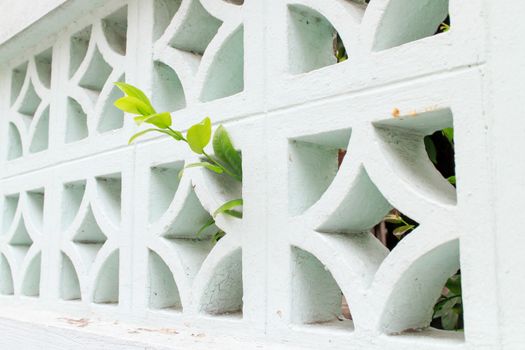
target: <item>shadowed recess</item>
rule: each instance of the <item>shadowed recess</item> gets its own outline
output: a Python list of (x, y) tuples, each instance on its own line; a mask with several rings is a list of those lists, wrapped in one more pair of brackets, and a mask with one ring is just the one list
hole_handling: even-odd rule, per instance
[(305, 73), (338, 63), (334, 54), (334, 38), (338, 35), (336, 31), (326, 18), (314, 10), (305, 6), (299, 5), (291, 5), (288, 7), (289, 13), (289, 26), (288, 43), (289, 71), (293, 74)]
[(9, 124), (8, 146), (7, 155), (7, 160), (11, 160), (22, 157), (23, 153), (21, 136), (17, 126), (11, 122)]
[(61, 255), (61, 261), (60, 294), (61, 299), (66, 300), (81, 300), (81, 294), (79, 280), (77, 273), (73, 264), (70, 258), (66, 254), (62, 252)]
[(244, 90), (244, 32), (243, 27), (240, 27), (228, 37), (217, 53), (210, 67), (204, 83), (200, 98), (204, 102), (206, 102), (240, 93)]
[(221, 260), (215, 267), (214, 272), (200, 300), (200, 311), (212, 315), (242, 315), (243, 298), (242, 265), (242, 250), (239, 248)]
[[(192, 1), (189, 9), (187, 15), (181, 23), (173, 37), (170, 39), (169, 44), (174, 48), (202, 56), (211, 41), (216, 34), (219, 28), (223, 24), (220, 20), (210, 15), (204, 8), (199, 1)], [(199, 28), (199, 30), (195, 30), (194, 28)]]
[(5, 256), (2, 253), (0, 256), (0, 295), (12, 295), (14, 292), (13, 280), (11, 268)]
[(153, 309), (163, 309), (182, 310), (182, 306), (177, 286), (171, 271), (167, 265), (158, 254), (150, 250), (149, 253), (149, 277), (148, 281), (149, 301), (149, 307)]
[(33, 259), (28, 266), (23, 280), (21, 291), (22, 295), (35, 297), (39, 296), (40, 292), (41, 263), (41, 253), (38, 253)]
[(53, 50), (54, 49), (50, 48), (46, 50), (35, 56), (35, 64), (39, 78), (43, 85), (44, 85), (48, 88), (52, 87), (51, 86), (52, 61)]
[(292, 247), (292, 294), (293, 298), (292, 303), (292, 322), (298, 324), (314, 324), (319, 325), (344, 327), (349, 329), (353, 329), (353, 324), (348, 306), (337, 283), (330, 272), (320, 261), (311, 254), (298, 248)]
[(103, 264), (95, 282), (95, 289), (93, 297), (93, 302), (99, 304), (115, 304), (119, 302), (119, 251), (117, 250), (111, 254)]
[(87, 116), (80, 104), (74, 99), (68, 96), (67, 103), (67, 113), (65, 141), (66, 143), (70, 143), (74, 142), (79, 141), (88, 137), (88, 133)]
[[(102, 113), (98, 122), (97, 129), (98, 132), (103, 133), (108, 132), (122, 128), (124, 124), (124, 113), (119, 109), (115, 107), (114, 102), (122, 96), (122, 94), (118, 87), (113, 86), (109, 95), (104, 103)], [(123, 76), (118, 79), (118, 81), (122, 82), (125, 80)]]
[(2, 230), (1, 235), (6, 234), (13, 222), (15, 215), (19, 202), (19, 194), (9, 195), (4, 197), (3, 205), (2, 226)]
[(30, 153), (35, 153), (43, 151), (48, 149), (49, 141), (49, 107), (47, 107), (42, 113), (36, 124), (35, 129), (31, 143), (29, 149)]
[(449, 7), (449, 0), (420, 0), (416, 1), (410, 0), (393, 0), (388, 2), (388, 5), (379, 24), (375, 37), (375, 40), (373, 49), (377, 51), (391, 48), (434, 35), (440, 24), (445, 20), (448, 15)]
[(156, 40), (162, 35), (168, 26), (180, 7), (182, 0), (155, 0), (154, 5), (154, 14), (155, 18), (154, 23), (154, 30), (153, 39)]
[(161, 62), (155, 62), (154, 67), (154, 77), (153, 75), (154, 82), (153, 84), (155, 92), (152, 97), (152, 102), (158, 111), (169, 111), (171, 112), (182, 109), (186, 107), (186, 100), (183, 87), (175, 71), (167, 65)]
[(11, 98), (10, 100), (12, 105), (16, 100), (20, 93), (27, 74), (28, 62), (26, 62), (13, 69), (11, 77)]
[(289, 141), (288, 174), (288, 193), (289, 211), (291, 215), (297, 215), (301, 214), (317, 202), (322, 195), (329, 187), (336, 175), (339, 167), (339, 150), (346, 150), (350, 139), (351, 133), (350, 129), (339, 130), (294, 138)]
[(76, 33), (71, 37), (70, 42), (70, 56), (69, 75), (70, 79), (75, 73), (78, 69), (84, 59), (85, 59), (89, 45), (89, 43), (91, 36), (92, 26), (89, 26)]
[(126, 5), (113, 13), (106, 17), (102, 21), (102, 27), (107, 41), (114, 51), (122, 55), (126, 55), (127, 37), (127, 27), (128, 29), (127, 17), (128, 13)]

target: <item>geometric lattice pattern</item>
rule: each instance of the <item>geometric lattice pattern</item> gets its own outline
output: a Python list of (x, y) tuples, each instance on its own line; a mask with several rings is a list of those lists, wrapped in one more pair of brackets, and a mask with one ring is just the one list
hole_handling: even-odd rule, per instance
[[(369, 0), (286, 0), (273, 2), (254, 0), (167, 0), (135, 1), (115, 0), (93, 9), (91, 15), (72, 20), (61, 32), (3, 64), (1, 76), (0, 125), (0, 295), (8, 301), (31, 296), (35, 302), (50, 300), (77, 312), (204, 329), (220, 329), (229, 334), (261, 336), (301, 345), (341, 348), (427, 349), (466, 349), (479, 324), (468, 285), (464, 286), (465, 332), (447, 332), (430, 329), (433, 307), (447, 279), (461, 269), (463, 277), (469, 279), (468, 250), (461, 245), (466, 226), (465, 206), (472, 204), (470, 177), (478, 176), (464, 159), (486, 147), (483, 138), (469, 139), (469, 133), (484, 133), (481, 106), (479, 40), (470, 36), (479, 27), (476, 4), (461, 7), (452, 0)], [(196, 158), (182, 145), (155, 134), (129, 146), (127, 140), (137, 127), (112, 105), (121, 95), (113, 85), (117, 81), (128, 81), (148, 92), (158, 110), (172, 111), (175, 128), (185, 129), (209, 114), (215, 124), (223, 123), (243, 156), (243, 186), (201, 169), (187, 169), (179, 180), (178, 173)], [(425, 152), (424, 137), (449, 126), (455, 129), (457, 190), (435, 169)], [(395, 207), (420, 225), (390, 252), (370, 231)], [(243, 219), (217, 216), (215, 225), (196, 237), (196, 233), (223, 202), (243, 196)], [(341, 39), (349, 58), (339, 64), (334, 54), (334, 37)], [(447, 16), (453, 25), (449, 31), (436, 35), (437, 28)], [(209, 240), (218, 227), (227, 234), (215, 245)], [(350, 317), (342, 311), (342, 303), (348, 305)], [(340, 164), (341, 151), (347, 154)]]

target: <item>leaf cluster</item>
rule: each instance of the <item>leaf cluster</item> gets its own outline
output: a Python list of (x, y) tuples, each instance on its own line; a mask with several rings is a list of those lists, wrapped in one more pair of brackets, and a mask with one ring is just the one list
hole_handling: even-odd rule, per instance
[[(130, 138), (129, 143), (131, 143), (140, 137), (152, 132), (160, 133), (170, 136), (176, 141), (185, 142), (194, 153), (202, 157), (202, 161), (186, 165), (178, 177), (182, 176), (184, 169), (197, 167), (201, 167), (218, 174), (225, 174), (242, 183), (242, 161), (241, 154), (236, 150), (226, 129), (220, 124), (212, 137), (212, 124), (210, 118), (206, 117), (200, 122), (190, 127), (185, 136), (181, 131), (172, 129), (172, 117), (170, 112), (157, 112), (144, 92), (132, 85), (120, 81), (115, 84), (125, 95), (114, 102), (115, 106), (119, 109), (134, 116), (134, 120), (137, 125), (148, 124), (152, 127), (137, 132)], [(199, 229), (197, 236), (215, 223), (215, 217), (220, 214), (228, 215), (237, 218), (242, 218), (242, 212), (235, 209), (243, 204), (242, 199), (235, 199), (222, 204), (215, 212), (212, 219)], [(212, 238), (215, 242), (224, 236), (224, 232), (219, 230)], [(205, 149), (209, 145), (211, 140), (214, 156), (208, 154)]]

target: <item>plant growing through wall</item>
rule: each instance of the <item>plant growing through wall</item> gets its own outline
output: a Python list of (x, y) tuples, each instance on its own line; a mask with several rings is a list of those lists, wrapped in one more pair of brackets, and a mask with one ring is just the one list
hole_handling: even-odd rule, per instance
[[(193, 153), (199, 156), (201, 161), (186, 165), (179, 175), (187, 168), (202, 167), (216, 174), (224, 174), (242, 183), (242, 159), (240, 154), (234, 147), (228, 132), (222, 125), (218, 126), (212, 138), (212, 124), (210, 118), (206, 117), (200, 122), (190, 127), (184, 137), (183, 131), (173, 130), (171, 112), (157, 112), (150, 100), (142, 90), (127, 83), (117, 82), (115, 84), (125, 95), (114, 102), (115, 106), (124, 112), (134, 115), (134, 120), (138, 125), (147, 124), (152, 126), (133, 135), (128, 142), (131, 143), (138, 138), (149, 133), (161, 133), (169, 136), (176, 141), (186, 143)], [(237, 218), (242, 218), (242, 213), (236, 209), (243, 205), (243, 199), (239, 198), (227, 202), (222, 205), (214, 212), (212, 218), (195, 234), (200, 235), (203, 231), (214, 224), (216, 215), (227, 215)], [(212, 240), (216, 241), (223, 237), (225, 233), (220, 229), (213, 235)], [(205, 149), (209, 144), (211, 140), (214, 155), (209, 155)]]
[[(441, 295), (434, 306), (434, 310), (431, 325), (434, 327), (446, 330), (459, 330), (463, 329), (463, 312), (461, 286), (461, 270), (448, 280), (442, 291)], [(443, 176), (454, 186), (456, 186), (455, 166), (454, 157), (454, 128), (446, 128), (424, 138), (425, 148), (429, 158), (434, 165)], [(384, 219), (378, 227), (382, 225), (386, 232), (387, 237), (396, 237), (393, 240), (387, 239), (382, 242), (390, 249), (393, 249), (397, 243), (397, 241), (402, 239), (413, 231), (418, 226), (415, 222), (394, 208)], [(340, 63), (348, 60), (348, 53), (341, 38), (338, 33), (334, 33), (333, 48), (333, 53), (337, 62)], [(448, 15), (436, 30), (435, 34), (443, 33), (450, 30), (450, 18)], [(364, 4), (368, 4), (371, 1), (359, 1)], [(344, 151), (340, 156), (340, 163), (344, 155)]]

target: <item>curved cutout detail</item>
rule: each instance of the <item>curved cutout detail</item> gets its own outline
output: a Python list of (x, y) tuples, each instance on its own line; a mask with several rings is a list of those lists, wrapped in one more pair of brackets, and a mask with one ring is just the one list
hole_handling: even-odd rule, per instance
[(62, 210), (62, 218), (61, 223), (63, 231), (64, 230), (71, 225), (79, 210), (86, 191), (86, 181), (81, 181), (65, 184), (63, 189)]
[(117, 250), (110, 255), (99, 270), (95, 285), (93, 297), (93, 302), (100, 304), (114, 304), (119, 302), (119, 251)]
[(40, 292), (41, 263), (41, 253), (39, 252), (33, 259), (27, 268), (23, 281), (21, 291), (22, 295), (35, 297), (39, 296)]
[(375, 128), (381, 150), (392, 168), (401, 178), (405, 179), (428, 198), (443, 204), (454, 205), (458, 202), (455, 188), (444, 178), (430, 161), (424, 142), (424, 137), (444, 128), (453, 127), (453, 117), (450, 108), (436, 111), (422, 113), (415, 116), (406, 116), (373, 123)]
[(154, 23), (154, 32), (153, 39), (156, 40), (162, 35), (181, 6), (182, 0), (155, 0), (154, 5), (154, 14), (155, 18)]
[(96, 177), (98, 201), (104, 208), (104, 212), (113, 223), (117, 225), (120, 223), (121, 217), (121, 204), (122, 182), (120, 173), (98, 177)]
[(20, 133), (17, 126), (11, 122), (9, 125), (9, 143), (7, 158), (9, 160), (13, 160), (22, 157), (23, 153), (22, 142)]
[(2, 253), (0, 256), (0, 295), (14, 295), (14, 287), (11, 267), (10, 266), (5, 256)]
[[(98, 122), (97, 129), (98, 132), (103, 133), (123, 128), (124, 123), (124, 113), (120, 110), (114, 106), (114, 102), (119, 98), (123, 96), (119, 89), (115, 86), (113, 86), (107, 98), (104, 102), (104, 106)], [(123, 81), (124, 79), (120, 77), (119, 81)]]
[(41, 232), (43, 227), (44, 201), (45, 203), (45, 193), (43, 188), (26, 192), (26, 214), (28, 214), (28, 218), (33, 225)]
[(48, 149), (49, 141), (49, 107), (47, 107), (42, 113), (35, 127), (29, 150), (31, 154), (43, 151)]
[[(177, 29), (173, 37), (169, 39), (169, 45), (177, 49), (193, 53), (202, 56), (211, 41), (216, 34), (219, 28), (223, 24), (220, 20), (210, 15), (201, 4), (199, 0), (195, 1), (192, 1), (187, 11), (185, 18), (181, 20)], [(194, 28), (200, 28), (196, 32)]]
[(289, 5), (289, 20), (290, 24), (288, 41), (289, 71), (293, 74), (305, 73), (335, 64), (337, 60), (334, 54), (334, 39), (337, 33), (335, 29), (325, 17), (312, 9), (301, 5)]
[(28, 117), (33, 118), (42, 100), (36, 91), (32, 81), (30, 79), (28, 83), (29, 84), (18, 109), (18, 112)]
[(102, 26), (104, 34), (108, 43), (114, 51), (122, 55), (126, 55), (127, 37), (127, 26), (128, 28), (127, 17), (128, 12), (127, 10), (127, 6), (124, 6), (113, 13), (106, 17), (102, 21)]
[(94, 92), (98, 95), (102, 90), (110, 75), (113, 69), (105, 60), (97, 47), (95, 47), (93, 55), (86, 70), (85, 71), (79, 82), (79, 86), (86, 89)]
[(75, 243), (77, 251), (87, 266), (92, 264), (101, 248), (108, 239), (98, 224), (92, 211), (91, 207), (88, 207), (85, 215), (81, 223), (71, 239)]
[(155, 62), (154, 70), (153, 85), (156, 93), (153, 94), (153, 103), (159, 110), (172, 112), (186, 107), (186, 99), (183, 87), (179, 78), (174, 70), (167, 65), (161, 62)]
[(339, 168), (339, 151), (347, 149), (351, 135), (351, 129), (343, 129), (341, 130), (300, 137), (290, 140), (289, 147), (288, 194), (289, 206), (289, 213), (292, 215), (298, 215), (304, 212), (320, 199), (322, 195), (329, 187), (336, 175)]
[(292, 322), (299, 324), (318, 324), (334, 322), (339, 323), (346, 318), (342, 309), (342, 292), (332, 275), (320, 261), (311, 254), (294, 246), (292, 249), (292, 293), (293, 297), (292, 302)]
[(28, 62), (26, 62), (21, 65), (17, 67), (12, 71), (11, 82), (11, 106), (17, 100), (23, 86), (24, 82), (26, 78), (28, 66)]
[(173, 200), (180, 183), (179, 174), (182, 170), (184, 166), (184, 162), (175, 162), (177, 163), (165, 164), (151, 168), (149, 199), (149, 212), (150, 222), (156, 222), (166, 211)]
[(444, 21), (448, 14), (449, 8), (449, 0), (420, 0), (416, 1), (408, 0), (392, 0), (389, 1), (375, 35), (375, 39), (373, 49), (376, 51), (388, 49), (434, 35), (440, 24)]
[(172, 273), (168, 266), (158, 254), (151, 250), (149, 250), (149, 276), (148, 281), (149, 303), (149, 307), (153, 309), (165, 309), (182, 310), (181, 300), (177, 286)]
[(336, 210), (320, 225), (315, 229), (320, 232), (331, 233), (351, 233), (364, 232), (368, 231), (385, 217), (392, 208), (392, 207), (370, 179), (365, 169), (361, 166), (352, 187)]
[(89, 26), (73, 35), (70, 40), (70, 57), (69, 74), (69, 78), (72, 78), (78, 69), (85, 58), (88, 50), (89, 44), (91, 37), (92, 30), (92, 26)]
[(0, 235), (6, 234), (13, 222), (19, 203), (19, 194), (15, 194), (13, 195), (9, 195), (4, 197), (3, 205), (2, 226), (2, 231)]
[(28, 231), (25, 223), (24, 218), (20, 218), (18, 225), (8, 243), (12, 246), (22, 247), (26, 249), (26, 252), (29, 248), (33, 243), (33, 241)]
[(200, 228), (210, 221), (211, 216), (203, 207), (197, 196), (193, 190), (190, 190), (175, 218), (164, 227), (163, 237), (170, 239), (184, 238), (193, 239), (199, 238), (204, 239), (211, 237), (211, 235), (217, 231), (217, 227), (213, 225), (206, 229), (197, 238), (196, 235)]
[(459, 241), (455, 240), (442, 244), (418, 258), (403, 274), (393, 287), (381, 317), (380, 326), (382, 332), (390, 334), (406, 331), (423, 329), (428, 327), (432, 321), (433, 307), (440, 296), (443, 288), (449, 277), (455, 274), (459, 268)]
[(215, 267), (213, 275), (201, 297), (200, 302), (199, 311), (214, 315), (237, 314), (242, 313), (243, 300), (242, 299), (243, 293), (242, 270), (242, 250), (239, 248), (223, 258)]
[(50, 48), (35, 56), (35, 64), (38, 75), (40, 80), (45, 87), (50, 88), (51, 86), (52, 61), (53, 50), (54, 49)]
[(202, 86), (200, 98), (202, 102), (206, 102), (225, 97), (234, 95), (243, 91), (244, 87), (244, 30), (242, 26), (237, 29), (228, 37), (214, 57)]
[(61, 270), (60, 295), (61, 299), (66, 300), (81, 300), (81, 293), (79, 279), (75, 268), (70, 258), (66, 254), (62, 252), (61, 255), (62, 259), (61, 264)]
[(67, 104), (66, 138), (64, 142), (69, 143), (79, 141), (88, 137), (89, 131), (88, 132), (87, 116), (82, 107), (77, 101), (70, 97), (68, 97)]

